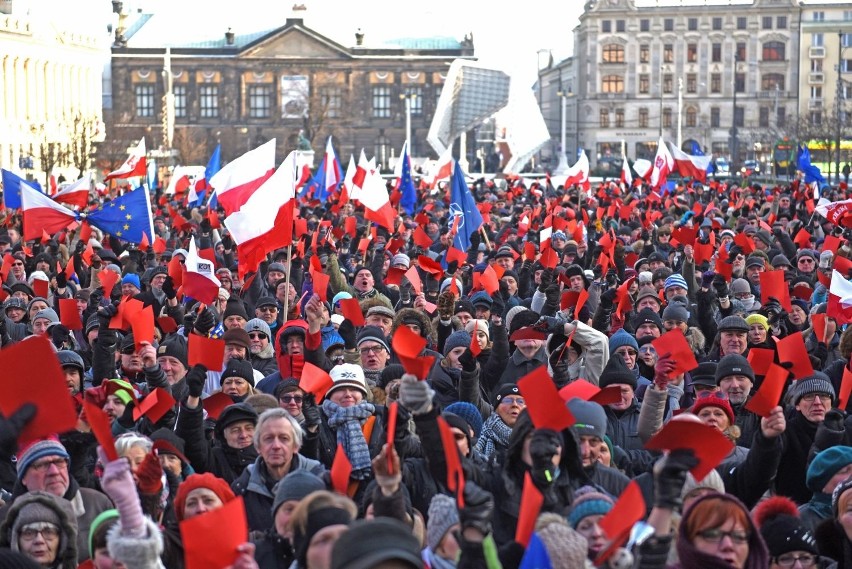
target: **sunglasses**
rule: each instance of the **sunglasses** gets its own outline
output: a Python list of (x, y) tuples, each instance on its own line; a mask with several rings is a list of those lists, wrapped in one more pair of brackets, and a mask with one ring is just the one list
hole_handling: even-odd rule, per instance
[(626, 349), (624, 350), (617, 350), (615, 353), (621, 354), (623, 357), (624, 355), (631, 356), (635, 356), (637, 355), (637, 351), (633, 349)]
[(302, 404), (304, 399), (303, 396), (286, 395), (282, 395), (279, 399), (285, 403), (289, 403), (294, 402), (297, 404)]
[(135, 352), (135, 346), (130, 346), (132, 347), (128, 347), (121, 350), (121, 354), (126, 355), (133, 355)]
[(722, 391), (703, 391), (697, 394), (698, 399), (712, 398), (725, 400), (729, 399), (726, 393)]
[(257, 309), (261, 311), (262, 312), (277, 312), (278, 308), (274, 306), (264, 306)]
[(264, 333), (254, 332), (249, 334), (250, 339), (256, 339), (263, 340), (268, 338), (268, 336)]

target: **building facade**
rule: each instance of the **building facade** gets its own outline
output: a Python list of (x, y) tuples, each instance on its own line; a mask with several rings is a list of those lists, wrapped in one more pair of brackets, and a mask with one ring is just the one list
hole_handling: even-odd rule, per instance
[[(683, 5), (676, 2), (637, 6), (634, 0), (589, 0), (574, 32), (573, 90), (567, 123), (569, 139), (575, 138), (578, 147), (586, 150), (593, 167), (603, 173), (620, 171), (622, 150), (631, 158), (653, 159), (660, 136), (690, 151), (697, 147), (705, 153), (732, 159), (737, 165), (748, 159), (763, 159), (770, 155), (775, 140), (782, 138), (797, 117), (800, 45), (799, 37), (800, 9), (798, 0), (755, 0), (750, 4), (739, 4), (733, 10), (728, 2)], [(558, 64), (551, 70), (542, 71), (550, 92), (557, 88)]]
[[(144, 136), (150, 149), (171, 146), (176, 164), (204, 164), (217, 143), (222, 145), (222, 159), (227, 161), (275, 137), (278, 160), (294, 149), (310, 147), (320, 156), (330, 135), (344, 166), (351, 154), (357, 157), (362, 148), (384, 168), (390, 168), (406, 137), (406, 117), (410, 118), (412, 156), (428, 155), (425, 138), (450, 62), (457, 58), (473, 58), (474, 51), (471, 37), (460, 41), (450, 38), (404, 39), (371, 48), (360, 33), (353, 35), (354, 46), (346, 47), (307, 26), (303, 18), (291, 17), (256, 19), (257, 29), (234, 33), (228, 28), (202, 41), (185, 42), (173, 41), (176, 36), (156, 27), (167, 20), (144, 14), (121, 25), (113, 54), (111, 73), (112, 98), (106, 117), (115, 152)], [(167, 52), (162, 37), (170, 37), (168, 55), (174, 101), (172, 140), (163, 139), (170, 113), (164, 111), (163, 98), (166, 92), (163, 71)]]

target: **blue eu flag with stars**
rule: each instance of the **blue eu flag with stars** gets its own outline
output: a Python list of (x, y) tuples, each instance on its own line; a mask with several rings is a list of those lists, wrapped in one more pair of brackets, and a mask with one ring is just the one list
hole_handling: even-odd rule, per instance
[(135, 243), (141, 243), (143, 234), (147, 235), (148, 242), (153, 243), (154, 236), (150, 202), (148, 191), (144, 185), (103, 205), (99, 208), (87, 214), (86, 219), (91, 225), (124, 241)]

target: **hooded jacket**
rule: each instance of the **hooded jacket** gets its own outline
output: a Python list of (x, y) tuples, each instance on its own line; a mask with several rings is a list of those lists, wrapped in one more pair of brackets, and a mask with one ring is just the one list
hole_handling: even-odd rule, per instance
[(18, 518), (27, 506), (36, 505), (52, 510), (58, 516), (61, 534), (56, 559), (50, 567), (56, 569), (75, 569), (77, 565), (77, 541), (78, 533), (76, 520), (70, 503), (66, 500), (44, 492), (30, 492), (16, 499), (9, 509), (6, 517), (0, 527), (0, 547), (4, 547), (18, 550), (18, 536), (13, 533), (13, 529)]

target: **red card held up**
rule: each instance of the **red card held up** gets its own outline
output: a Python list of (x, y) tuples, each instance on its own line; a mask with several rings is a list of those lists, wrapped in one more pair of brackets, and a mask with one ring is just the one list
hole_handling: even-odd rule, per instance
[(135, 314), (130, 322), (134, 338), (135, 347), (138, 352), (142, 343), (146, 342), (153, 344), (154, 338), (154, 322), (153, 309), (150, 305)]
[(789, 288), (785, 280), (785, 271), (781, 270), (775, 270), (771, 271), (764, 271), (759, 273), (761, 296), (761, 303), (765, 305), (770, 302), (769, 297), (777, 298), (784, 310), (790, 312), (792, 308), (789, 292)]
[(317, 294), (321, 301), (326, 302), (327, 300), (327, 292), (330, 280), (330, 276), (324, 273), (315, 271), (310, 272), (313, 285), (313, 291)]
[(554, 383), (547, 370), (547, 366), (541, 366), (523, 377), (518, 382), (518, 387), (526, 402), (526, 408), (535, 427), (541, 429), (551, 429), (558, 432), (574, 425), (574, 418), (559, 394)]
[(230, 396), (222, 392), (218, 392), (202, 400), (203, 407), (209, 417), (215, 420), (219, 417), (222, 411), (228, 406), (234, 403)]
[(387, 439), (388, 450), (387, 455), (387, 467), (389, 475), (394, 473), (393, 462), (393, 457), (391, 451), (394, 447), (396, 428), (398, 413), (398, 401), (393, 401), (388, 407), (388, 416)]
[(670, 354), (670, 359), (677, 363), (674, 369), (668, 377), (672, 378), (684, 373), (692, 370), (698, 367), (698, 363), (693, 352), (679, 327), (665, 333), (661, 336), (653, 341), (651, 341), (658, 355)]
[(83, 328), (82, 322), (76, 304), (77, 300), (72, 298), (68, 299), (64, 298), (59, 300), (60, 318), (60, 322), (70, 330), (82, 330)]
[(317, 402), (321, 402), (334, 382), (326, 371), (308, 362), (304, 362), (301, 376), (299, 380), (299, 387), (305, 392), (314, 394)]
[(108, 297), (111, 293), (115, 285), (119, 279), (119, 275), (113, 271), (108, 269), (104, 269), (98, 272), (98, 277), (104, 292), (104, 295)]
[(773, 363), (769, 367), (761, 384), (757, 392), (746, 403), (745, 408), (753, 412), (760, 417), (766, 417), (779, 404), (789, 373), (787, 370)]
[(168, 316), (163, 316), (158, 318), (157, 319), (157, 324), (161, 331), (165, 334), (169, 334), (177, 331), (178, 327), (177, 323), (172, 317)]
[(838, 409), (846, 410), (852, 390), (852, 372), (847, 364), (844, 370), (838, 397)]
[(43, 298), (47, 298), (49, 290), (49, 283), (47, 280), (36, 278), (34, 278), (32, 282), (32, 287), (35, 295)]
[(527, 548), (533, 532), (536, 520), (543, 504), (543, 495), (536, 487), (528, 471), (525, 475), (520, 507), (519, 516), (516, 529), (515, 541)]
[(465, 480), (458, 448), (455, 438), (449, 425), (443, 417), (439, 416), (437, 421), (444, 453), (446, 468), (446, 488), (456, 495), (458, 508), (464, 508), (464, 500), (463, 496)]
[(421, 380), (425, 380), (434, 362), (434, 356), (428, 356), (424, 357), (421, 355), (426, 345), (426, 340), (406, 327), (401, 325), (395, 332), (392, 339), (392, 345), (394, 352), (407, 372), (416, 376)]
[(799, 379), (813, 374), (813, 370), (803, 338), (802, 334), (791, 334), (784, 338), (776, 341), (776, 348), (779, 362), (793, 364), (789, 370), (793, 375), (793, 379)]
[(217, 371), (221, 369), (223, 365), (225, 345), (225, 341), (220, 339), (208, 338), (194, 333), (189, 335), (188, 340), (188, 362), (191, 367), (199, 363), (203, 365), (209, 370)]
[(357, 298), (341, 299), (340, 301), (340, 305), (343, 316), (351, 322), (356, 327), (364, 326), (365, 322), (364, 315), (359, 302)]
[(562, 400), (566, 402), (570, 401), (571, 399), (578, 398), (585, 401), (589, 401), (593, 397), (599, 393), (602, 389), (583, 379), (577, 379), (559, 390), (558, 393)]
[(602, 406), (613, 404), (621, 401), (622, 397), (620, 387), (616, 385), (611, 385), (599, 390), (601, 391), (589, 399), (591, 401), (597, 403)]
[(416, 267), (412, 266), (403, 274), (408, 280), (411, 284), (413, 289), (417, 295), (422, 294), (422, 282), (418, 271)]
[(341, 443), (338, 444), (330, 472), (332, 487), (334, 491), (345, 496), (348, 495), (348, 489), (352, 467), (351, 463), (346, 455)]
[(691, 471), (696, 480), (703, 480), (705, 476), (723, 460), (733, 448), (734, 443), (716, 428), (690, 419), (681, 419), (677, 417), (665, 424), (663, 428), (646, 443), (645, 448), (651, 450), (668, 451), (680, 449), (692, 449), (699, 462)]
[(603, 563), (620, 547), (625, 543), (634, 524), (644, 517), (646, 510), (646, 503), (637, 482), (633, 480), (626, 487), (611, 510), (599, 521), (600, 528), (612, 542), (599, 555), (596, 559), (596, 563)]
[(176, 401), (168, 392), (161, 388), (156, 388), (151, 392), (134, 407), (133, 412), (133, 417), (136, 422), (143, 416), (147, 416), (152, 423), (156, 423), (158, 421), (175, 405)]
[(826, 320), (827, 316), (824, 312), (819, 314), (810, 314), (811, 319), (812, 327), (814, 333), (816, 337), (819, 342), (825, 342), (825, 338)]
[(390, 267), (388, 270), (387, 275), (385, 279), (385, 284), (390, 285), (395, 285), (399, 286), (402, 282), (402, 278), (406, 273), (406, 269), (393, 267)]
[(542, 331), (530, 326), (520, 328), (513, 333), (509, 339), (510, 341), (515, 342), (522, 340), (546, 340), (547, 334)]
[(244, 502), (242, 496), (238, 496), (220, 507), (180, 522), (179, 528), (183, 544), (185, 565), (186, 569), (224, 569), (233, 565), (238, 557), (238, 547), (248, 541), (248, 525)]
[(93, 403), (84, 399), (83, 403), (86, 419), (97, 441), (103, 449), (108, 460), (112, 461), (118, 459), (118, 455), (115, 447), (111, 429), (110, 419), (102, 409)]
[(774, 350), (762, 348), (750, 348), (747, 359), (755, 374), (761, 376), (765, 375), (773, 363), (775, 356)]
[(51, 434), (60, 433), (73, 429), (77, 422), (77, 414), (66, 384), (65, 377), (55, 352), (48, 339), (43, 336), (34, 336), (0, 350), (0, 367), (3, 371), (3, 387), (0, 391), (0, 412), (8, 418), (26, 403), (33, 403), (37, 409), (36, 415), (23, 430), (19, 437), (19, 441), (31, 441)]

